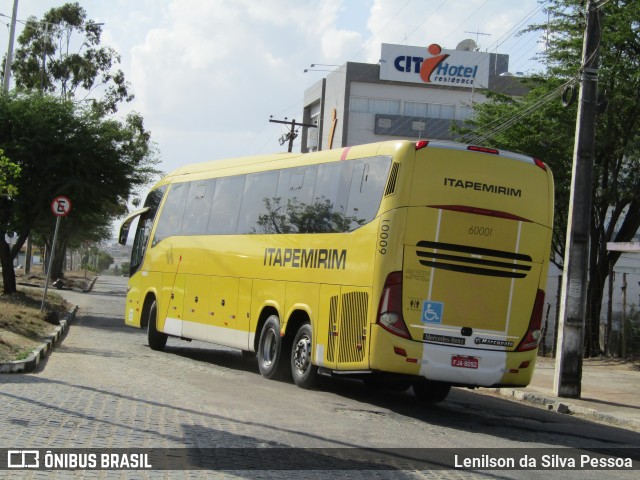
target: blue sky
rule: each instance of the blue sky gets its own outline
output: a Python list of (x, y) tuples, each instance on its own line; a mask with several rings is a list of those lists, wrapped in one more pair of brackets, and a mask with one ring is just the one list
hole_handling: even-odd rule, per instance
[[(381, 42), (425, 46), (437, 42), (445, 48), (453, 48), (464, 38), (477, 38), (481, 50), (510, 54), (510, 71), (525, 72), (541, 68), (532, 59), (542, 47), (536, 35), (512, 35), (530, 22), (545, 22), (537, 0), (290, 0), (78, 0), (91, 20), (103, 23), (103, 43), (115, 48), (122, 56), (122, 68), (136, 96), (134, 101), (121, 108), (122, 113), (132, 110), (139, 111), (159, 148), (162, 162), (160, 168), (167, 172), (184, 164), (208, 160), (281, 151), (278, 141), (284, 130), (282, 126), (268, 123), (269, 116), (301, 119), (303, 91), (323, 77), (327, 72), (303, 72), (312, 63), (341, 64), (347, 61), (378, 62)], [(39, 17), (47, 10), (66, 3), (58, 0), (19, 0), (18, 19), (25, 20), (32, 15)], [(8, 43), (8, 26), (14, 0), (0, 0), (0, 52), (5, 55)], [(477, 35), (467, 32), (482, 32), (490, 35)]]

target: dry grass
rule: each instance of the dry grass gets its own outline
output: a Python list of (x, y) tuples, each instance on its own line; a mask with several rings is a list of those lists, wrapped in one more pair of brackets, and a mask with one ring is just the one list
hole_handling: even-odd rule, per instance
[[(50, 284), (44, 312), (40, 311), (43, 293), (44, 277), (36, 274), (26, 278), (17, 276), (18, 292), (10, 295), (0, 295), (0, 362), (5, 362), (24, 359), (50, 336), (54, 333), (56, 327), (59, 323), (60, 316), (69, 310), (69, 306)], [(82, 289), (86, 287), (86, 280), (72, 275), (65, 279), (65, 288), (70, 287)]]
[(640, 357), (634, 356), (628, 359), (601, 356), (599, 357), (584, 359), (584, 364), (609, 370), (625, 370), (640, 371)]

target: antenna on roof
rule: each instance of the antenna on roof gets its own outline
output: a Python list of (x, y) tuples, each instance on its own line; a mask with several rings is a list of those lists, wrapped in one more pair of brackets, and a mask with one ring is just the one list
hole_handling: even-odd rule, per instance
[[(490, 36), (491, 34), (480, 32), (479, 33), (479, 29), (475, 32), (465, 31), (465, 33), (468, 33), (476, 35), (476, 40), (475, 42), (477, 45), (479, 38), (480, 35), (486, 36)], [(479, 50), (479, 47), (476, 46), (475, 52)]]

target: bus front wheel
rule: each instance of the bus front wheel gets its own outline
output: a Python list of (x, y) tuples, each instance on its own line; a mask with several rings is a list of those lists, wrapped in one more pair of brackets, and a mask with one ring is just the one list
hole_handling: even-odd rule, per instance
[(266, 320), (261, 332), (258, 347), (258, 363), (260, 372), (263, 377), (270, 379), (283, 378), (286, 366), (286, 354), (284, 351), (284, 343), (280, 333), (280, 324), (278, 316), (272, 314)]
[(297, 386), (306, 389), (310, 389), (314, 387), (317, 381), (317, 367), (313, 365), (311, 360), (312, 340), (312, 329), (310, 323), (304, 323), (298, 330), (294, 339), (291, 351), (291, 368), (293, 380)]
[(423, 379), (413, 382), (413, 389), (416, 396), (421, 402), (428, 404), (432, 404), (440, 402), (444, 400), (450, 392), (451, 387), (452, 386), (446, 383)]
[(149, 312), (147, 320), (147, 330), (148, 344), (152, 350), (160, 351), (165, 348), (167, 341), (168, 335), (157, 330), (157, 304), (155, 299), (149, 308)]

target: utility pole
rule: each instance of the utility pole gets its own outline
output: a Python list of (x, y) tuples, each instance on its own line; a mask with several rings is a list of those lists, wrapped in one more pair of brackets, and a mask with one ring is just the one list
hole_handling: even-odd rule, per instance
[[(17, 17), (18, 6), (19, 0), (14, 0), (11, 22), (10, 29), (10, 33), (3, 79), (3, 92), (8, 94), (10, 87), (10, 83), (13, 55)], [(25, 268), (24, 272), (25, 276), (29, 275), (31, 270), (31, 260), (32, 253), (31, 236), (29, 235), (27, 239), (25, 261)]]
[(286, 134), (282, 135), (279, 141), (281, 146), (288, 141), (288, 152), (292, 152), (293, 143), (298, 134), (296, 131), (296, 126), (301, 127), (313, 128), (317, 128), (317, 125), (313, 124), (297, 123), (295, 119), (289, 121), (285, 116), (285, 120), (274, 120), (271, 116), (269, 122), (273, 123), (277, 123), (289, 125), (289, 130)]
[(7, 53), (4, 75), (3, 80), (3, 90), (5, 93), (9, 91), (11, 71), (12, 66), (13, 54), (13, 48), (14, 42), (17, 17), (18, 4), (18, 0), (14, 0), (13, 8), (10, 31), (9, 43)]
[(559, 320), (558, 352), (554, 378), (554, 394), (560, 397), (579, 398), (581, 394), (581, 384), (584, 344), (589, 255), (589, 240), (591, 216), (592, 184), (595, 142), (595, 124), (597, 105), (598, 48), (600, 41), (600, 19), (602, 14), (598, 9), (595, 0), (587, 0), (587, 26), (584, 34), (579, 102), (576, 125), (571, 188), (566, 241), (565, 259)]

